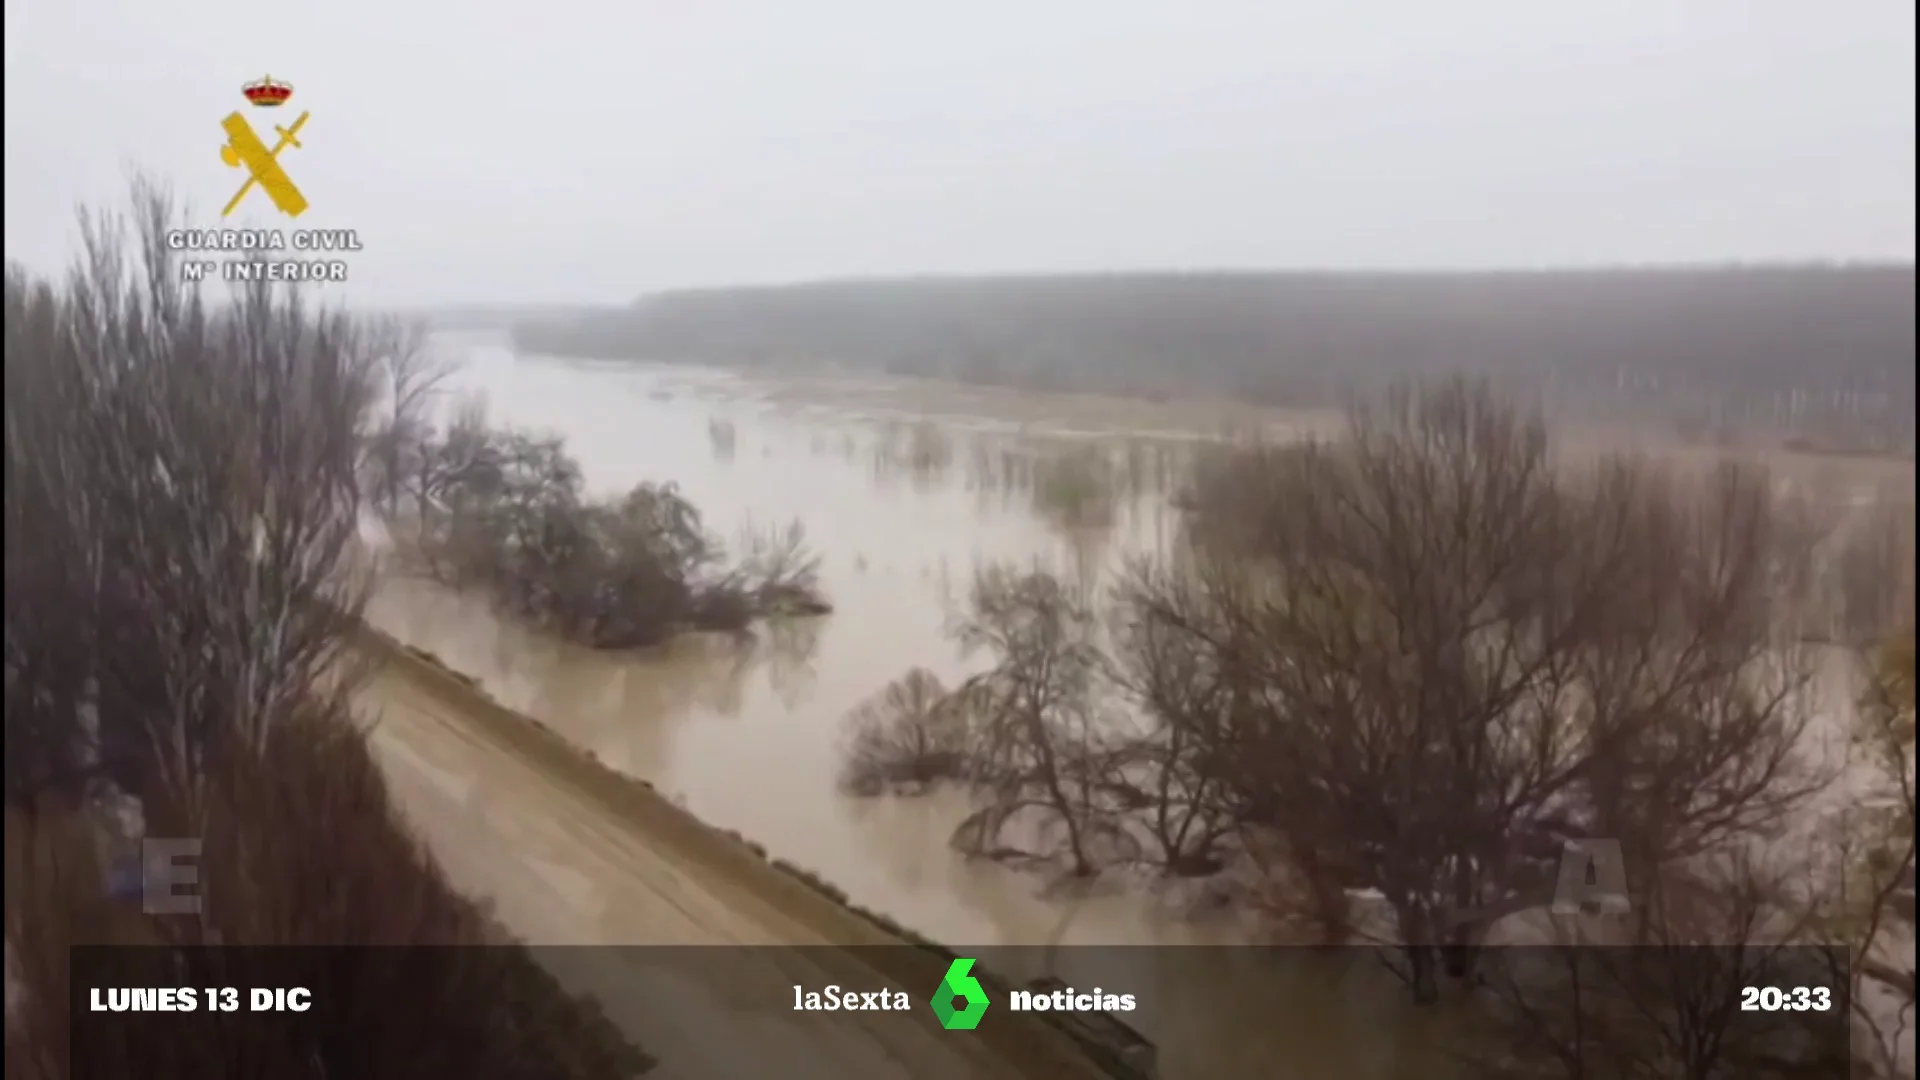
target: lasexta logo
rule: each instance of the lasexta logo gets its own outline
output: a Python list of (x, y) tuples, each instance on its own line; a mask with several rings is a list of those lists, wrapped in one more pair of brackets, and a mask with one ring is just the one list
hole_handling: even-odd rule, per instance
[(960, 957), (952, 961), (931, 1004), (933, 1009), (946, 1030), (971, 1030), (976, 1029), (989, 1006), (989, 1000), (980, 984), (970, 973), (976, 960)]

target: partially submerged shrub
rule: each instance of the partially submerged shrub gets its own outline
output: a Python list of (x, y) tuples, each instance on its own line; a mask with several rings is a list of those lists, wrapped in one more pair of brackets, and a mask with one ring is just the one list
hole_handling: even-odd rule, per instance
[(871, 466), (876, 480), (885, 483), (903, 476), (915, 489), (928, 490), (945, 480), (952, 467), (955, 455), (953, 439), (945, 426), (928, 420), (909, 425), (897, 423), (888, 425), (879, 435), (871, 451)]
[(716, 416), (708, 420), (708, 434), (711, 450), (716, 461), (731, 462), (735, 456), (737, 445), (737, 428), (731, 419)]
[(852, 795), (871, 796), (899, 790), (922, 791), (940, 781), (961, 779), (967, 772), (967, 745), (964, 714), (950, 693), (933, 673), (917, 667), (853, 710), (847, 718), (848, 737), (842, 766), (841, 787)]
[(583, 473), (560, 439), (489, 427), (478, 407), (469, 407), (421, 451), (422, 471), (412, 486), (418, 528), (414, 543), (432, 574), (451, 585), (482, 589), (513, 613), (569, 639), (605, 649), (654, 645), (684, 629), (740, 630), (761, 616), (822, 614), (828, 610), (816, 583), (817, 561), (808, 550), (798, 522), (779, 532), (748, 534), (745, 554), (730, 564), (696, 509), (673, 484), (642, 483), (615, 499), (595, 499), (585, 494)]
[(1033, 505), (1041, 517), (1066, 529), (1097, 529), (1111, 526), (1122, 495), (1122, 478), (1116, 469), (1112, 456), (1103, 445), (1093, 444), (1052, 450), (1038, 456), (1033, 469)]
[(796, 520), (781, 528), (757, 528), (750, 525), (741, 532), (732, 566), (702, 587), (699, 598), (705, 605), (728, 599), (742, 607), (754, 617), (794, 617), (827, 614), (831, 610), (819, 591), (818, 580), (819, 558), (807, 545), (804, 527)]

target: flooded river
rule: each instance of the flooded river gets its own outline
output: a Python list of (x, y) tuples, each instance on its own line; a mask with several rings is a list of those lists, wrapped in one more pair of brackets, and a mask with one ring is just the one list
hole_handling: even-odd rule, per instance
[[(374, 623), (478, 679), (493, 696), (544, 721), (606, 763), (647, 780), (714, 825), (734, 830), (842, 888), (856, 902), (938, 941), (967, 946), (1016, 946), (1024, 966), (1057, 966), (1068, 982), (1146, 989), (1162, 1006), (1139, 1025), (1159, 1043), (1163, 1074), (1171, 1079), (1250, 1076), (1256, 1063), (1287, 1063), (1289, 1075), (1359, 1080), (1436, 1075), (1427, 1027), (1440, 1019), (1412, 1009), (1390, 977), (1333, 957), (1244, 946), (1247, 929), (1223, 919), (1199, 921), (1132, 882), (1111, 882), (1073, 900), (1048, 895), (1044, 879), (958, 856), (946, 842), (963, 809), (951, 798), (851, 800), (835, 788), (842, 720), (849, 710), (915, 665), (954, 680), (973, 669), (942, 632), (981, 560), (1038, 558), (1091, 573), (1160, 527), (1152, 481), (1178, 454), (1150, 449), (1137, 453), (1140, 495), (1103, 522), (1097, 512), (1037, 513), (1011, 447), (1033, 445), (1040, 430), (1066, 441), (1097, 434), (1083, 415), (1005, 417), (904, 411), (896, 395), (845, 393), (832, 402), (754, 384), (723, 373), (521, 359), (491, 339), (441, 339), (464, 360), (450, 388), (486, 394), (496, 421), (564, 433), (596, 492), (650, 480), (676, 480), (722, 538), (750, 525), (802, 521), (836, 614), (763, 639), (746, 652), (729, 642), (695, 638), (651, 654), (610, 654), (572, 647), (495, 619), (484, 603), (401, 578), (383, 582), (369, 610)], [(930, 475), (928, 457), (951, 456), (945, 475)], [(1166, 946), (1147, 951), (1042, 946)]]
[[(449, 389), (486, 395), (495, 421), (563, 433), (595, 492), (609, 493), (648, 479), (677, 481), (723, 539), (751, 526), (803, 522), (836, 614), (762, 635), (754, 646), (694, 637), (653, 653), (602, 653), (569, 646), (495, 619), (484, 602), (397, 577), (382, 583), (369, 610), (374, 623), (474, 678), (504, 703), (538, 717), (607, 764), (646, 780), (712, 824), (735, 831), (843, 889), (853, 901), (937, 941), (978, 949), (988, 965), (1001, 947), (1016, 947), (1008, 974), (1028, 978), (1051, 968), (1070, 983), (1149, 993), (1160, 1006), (1138, 1024), (1157, 1043), (1168, 1080), (1248, 1077), (1282, 1066), (1289, 1077), (1363, 1080), (1447, 1076), (1443, 1012), (1414, 1009), (1397, 983), (1369, 960), (1251, 944), (1252, 934), (1229, 915), (1200, 919), (1136, 881), (1108, 881), (1073, 899), (1049, 894), (1042, 878), (959, 857), (946, 842), (964, 810), (955, 798), (851, 800), (835, 787), (844, 715), (916, 665), (952, 682), (974, 670), (942, 631), (981, 562), (1039, 559), (1092, 577), (1165, 527), (1163, 483), (1196, 435), (1247, 420), (1190, 409), (1157, 433), (1138, 415), (1108, 420), (1086, 400), (1006, 397), (960, 388), (945, 398), (925, 384), (769, 384), (715, 371), (517, 358), (495, 338), (439, 338), (463, 362)], [(1120, 485), (1132, 492), (1113, 507), (1035, 495), (1032, 450), (1098, 446), (1127, 446)]]

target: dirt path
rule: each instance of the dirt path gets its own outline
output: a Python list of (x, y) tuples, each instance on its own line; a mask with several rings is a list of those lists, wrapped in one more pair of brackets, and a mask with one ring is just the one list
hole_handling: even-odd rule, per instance
[[(369, 643), (380, 667), (361, 694), (368, 711), (380, 717), (373, 741), (404, 808), (460, 888), (493, 901), (503, 922), (531, 943), (558, 946), (814, 946), (808, 949), (571, 948), (543, 954), (564, 980), (596, 991), (615, 1020), (661, 1060), (664, 1076), (777, 1075), (797, 1078), (1103, 1076), (1063, 1034), (1025, 1016), (994, 1009), (976, 1034), (941, 1031), (926, 1004), (945, 969), (945, 960), (904, 944), (761, 858), (741, 842), (702, 824), (643, 786), (604, 770), (541, 727), (498, 706), (458, 678), (381, 638)], [(907, 992), (909, 1012), (795, 1012), (793, 985)], [(890, 944), (892, 948), (854, 953), (833, 947)]]

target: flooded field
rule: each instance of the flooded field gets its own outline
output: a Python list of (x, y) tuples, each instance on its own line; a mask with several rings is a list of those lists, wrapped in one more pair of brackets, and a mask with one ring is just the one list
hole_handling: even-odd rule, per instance
[[(1034, 558), (1089, 576), (1155, 538), (1165, 486), (1198, 428), (1099, 435), (1083, 414), (1005, 416), (912, 411), (888, 395), (852, 393), (836, 404), (790, 388), (755, 386), (723, 374), (525, 360), (475, 339), (451, 389), (485, 393), (498, 420), (565, 433), (594, 490), (615, 490), (645, 479), (677, 481), (723, 538), (753, 525), (802, 520), (836, 614), (777, 628), (746, 647), (724, 638), (686, 638), (656, 653), (602, 653), (570, 646), (496, 619), (484, 601), (397, 576), (382, 583), (369, 610), (375, 624), (471, 675), (504, 703), (537, 716), (608, 764), (647, 780), (714, 825), (734, 830), (842, 888), (852, 900), (938, 941), (977, 946), (1112, 945), (1226, 946), (1248, 940), (1247, 929), (1226, 918), (1192, 919), (1182, 905), (1120, 880), (1073, 897), (1049, 896), (1043, 878), (958, 856), (946, 841), (964, 811), (954, 798), (851, 800), (835, 788), (843, 716), (912, 666), (955, 680), (974, 668), (943, 635), (949, 612), (981, 560)], [(1325, 1077), (1434, 1076), (1421, 1028), (1434, 1019), (1409, 1008), (1388, 974), (1331, 984), (1338, 958), (1195, 947), (1128, 954), (1154, 970), (1073, 972), (1072, 963), (1100, 963), (1093, 951), (1061, 954), (1062, 976), (1136, 986), (1149, 979), (1156, 999), (1188, 1004), (1153, 1031), (1168, 1078), (1242, 1076), (1253, 1061), (1323, 1062)], [(1110, 504), (1091, 490), (1110, 487), (1121, 493)]]
[[(489, 338), (442, 339), (465, 358), (449, 389), (486, 394), (496, 420), (565, 434), (593, 490), (606, 493), (645, 480), (677, 481), (723, 539), (751, 527), (802, 521), (836, 614), (772, 628), (747, 645), (723, 638), (687, 638), (654, 653), (601, 653), (570, 646), (495, 619), (484, 602), (401, 577), (384, 580), (369, 610), (375, 624), (472, 676), (507, 705), (535, 715), (606, 764), (645, 779), (714, 825), (734, 830), (843, 889), (854, 902), (954, 946), (1227, 945), (1251, 941), (1249, 929), (1228, 916), (1201, 918), (1137, 882), (1105, 881), (1086, 894), (1049, 895), (1044, 879), (961, 857), (946, 842), (964, 810), (954, 798), (851, 800), (835, 788), (844, 715), (890, 681), (919, 666), (953, 682), (974, 669), (943, 633), (952, 607), (983, 560), (1040, 559), (1090, 580), (1160, 534), (1168, 485), (1201, 435), (1322, 425), (1325, 419), (1142, 407), (1102, 425), (1094, 403), (961, 391), (942, 401), (924, 384), (767, 384), (696, 370), (519, 359)], [(1145, 970), (1074, 972), (1097, 953), (1061, 954), (1062, 977), (1138, 988), (1182, 1007), (1155, 1015), (1164, 1075), (1172, 1079), (1250, 1076), (1254, 1064), (1287, 1063), (1289, 1075), (1364, 1079), (1446, 1075), (1433, 1030), (1445, 1013), (1416, 1010), (1384, 971), (1357, 975), (1338, 959), (1303, 950), (1172, 948), (1153, 951)]]

